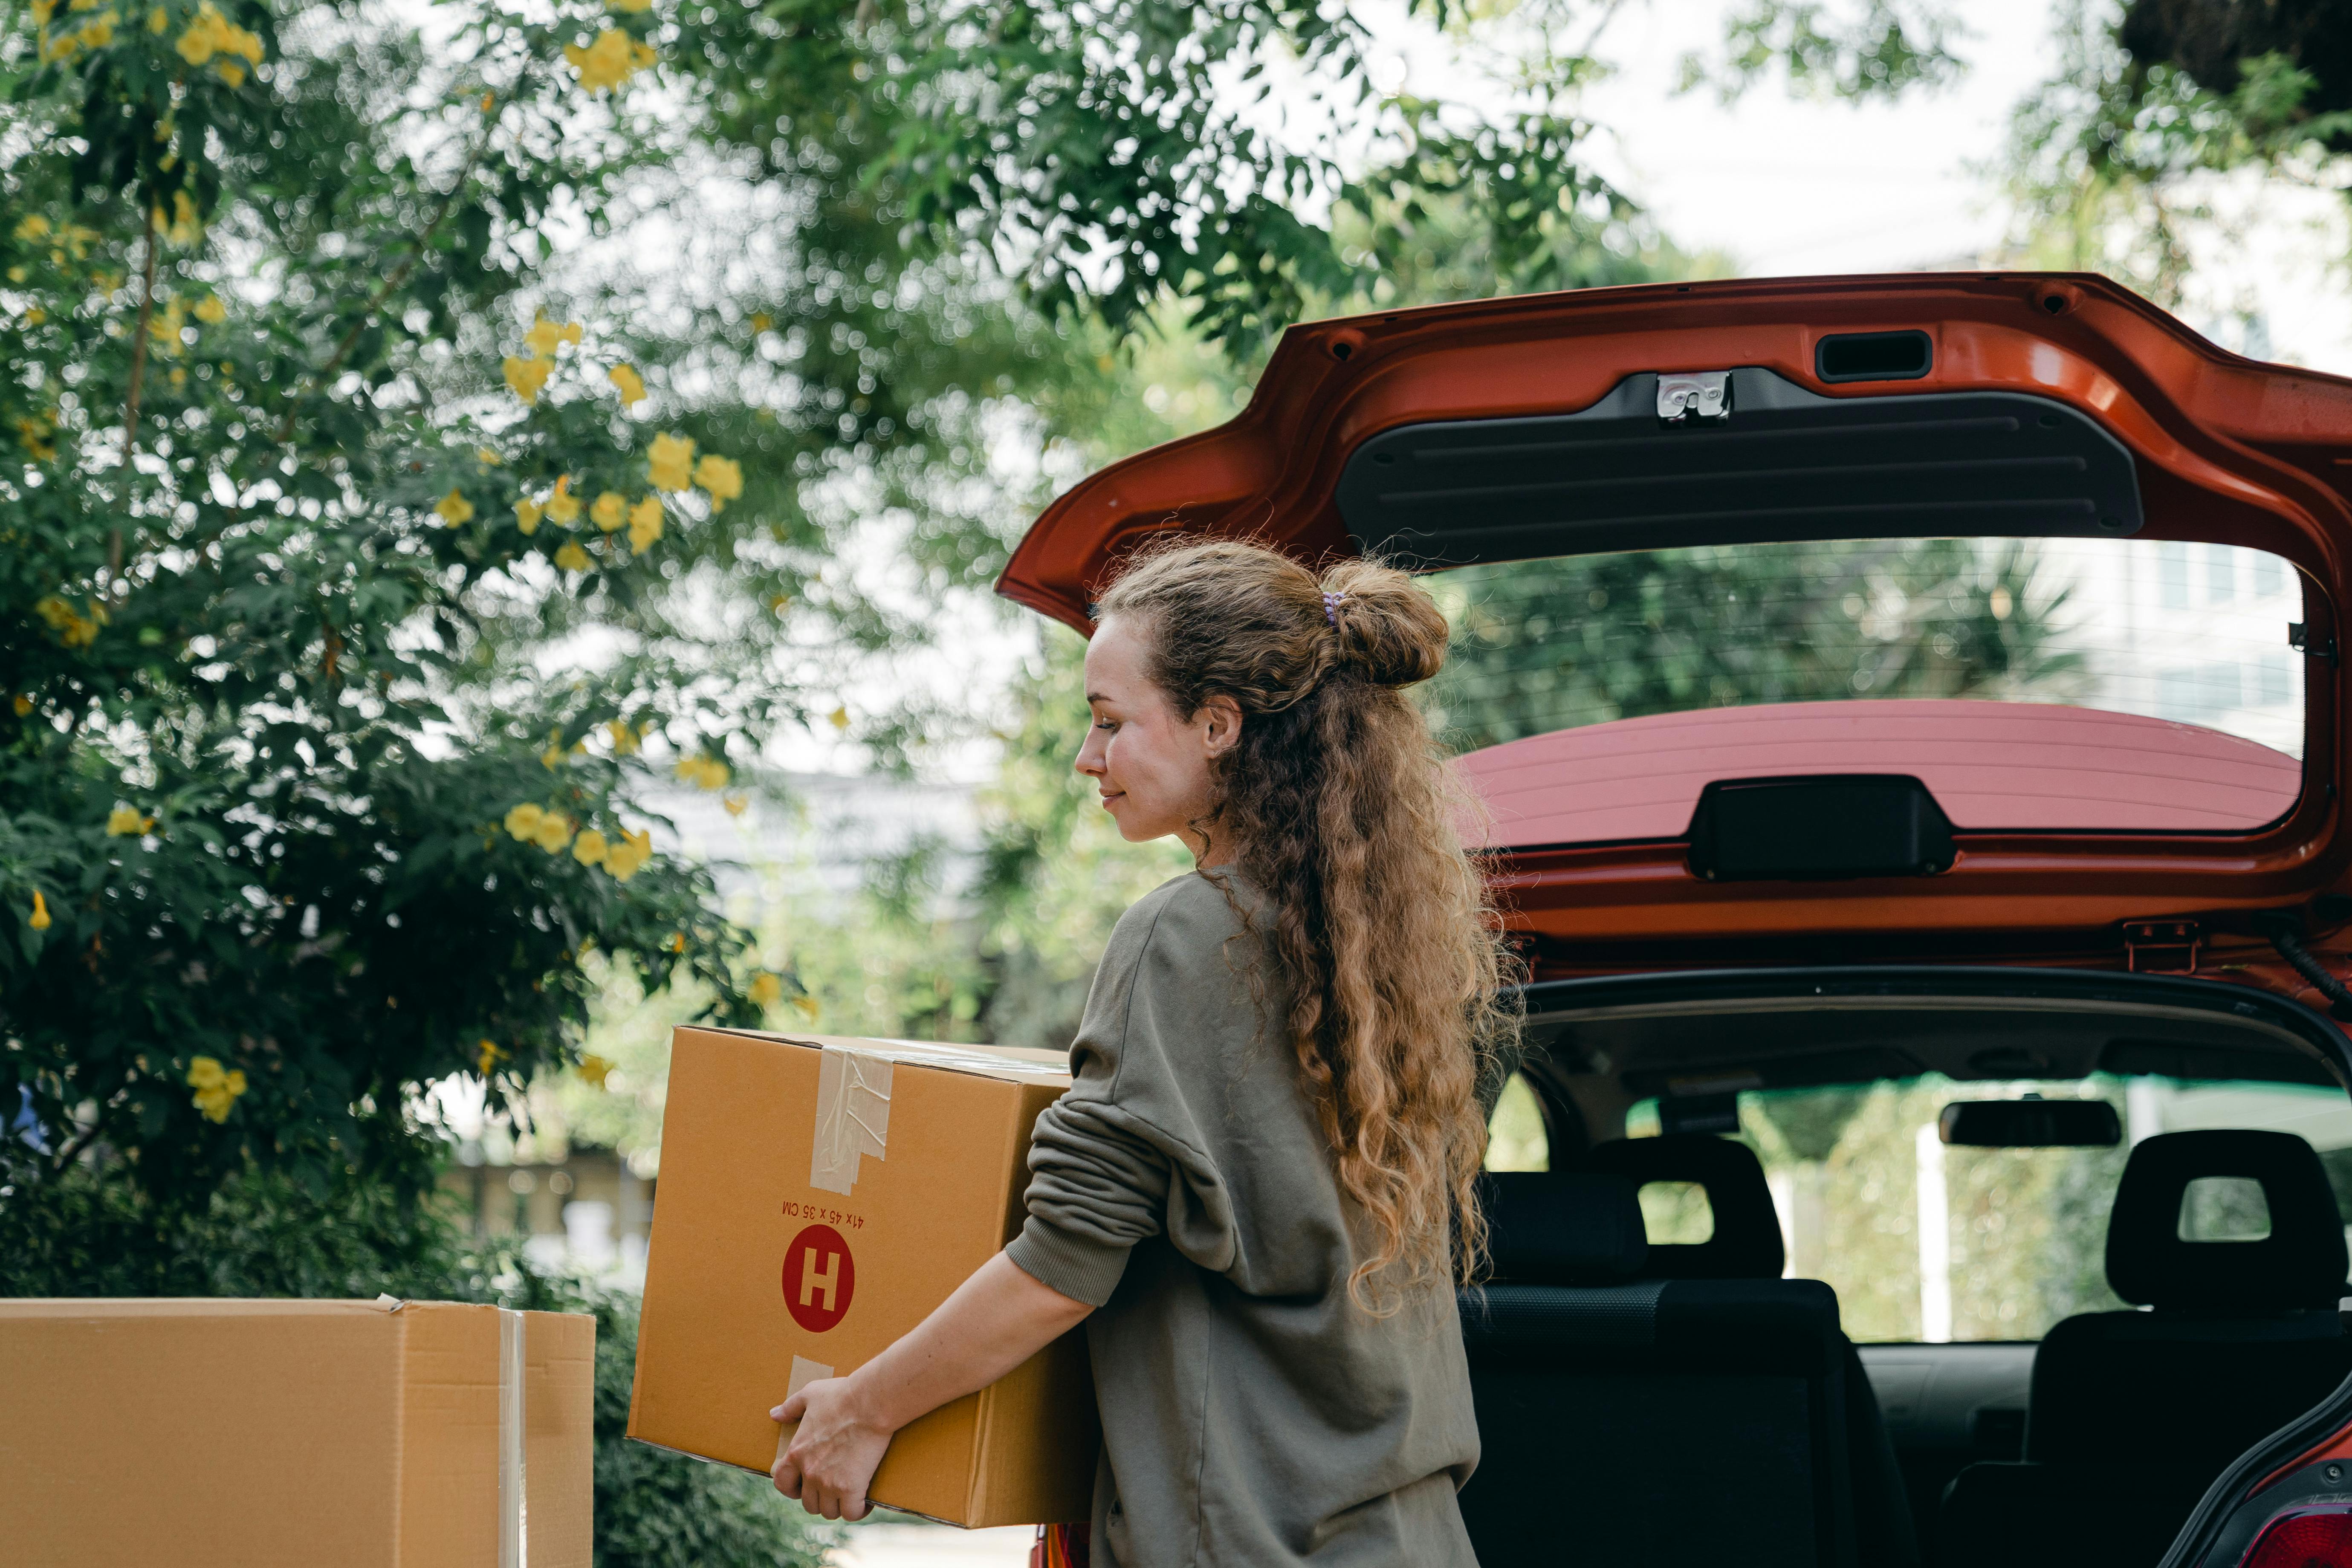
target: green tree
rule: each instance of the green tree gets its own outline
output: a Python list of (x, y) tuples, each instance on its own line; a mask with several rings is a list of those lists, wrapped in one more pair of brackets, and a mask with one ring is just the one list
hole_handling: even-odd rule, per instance
[(2035, 552), (2022, 541), (1988, 549), (1960, 539), (1680, 548), (1458, 569), (1439, 576), (1435, 589), (1455, 628), (1455, 642), (1430, 698), (1448, 733), (1467, 747), (1582, 724), (1701, 707), (1858, 698), (2004, 696), (2060, 691), (2084, 672), (2082, 656), (2058, 647), (2068, 588), (2035, 580)]

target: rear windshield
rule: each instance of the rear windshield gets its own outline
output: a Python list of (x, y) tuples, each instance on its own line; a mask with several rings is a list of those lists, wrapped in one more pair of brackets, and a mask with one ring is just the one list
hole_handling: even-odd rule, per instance
[[(1443, 570), (1424, 579), (1455, 629), (1452, 655), (1428, 696), (1433, 723), (1461, 750), (1616, 724), (1545, 752), (1555, 781), (1591, 774), (1604, 755), (1621, 781), (1644, 765), (1633, 754), (1721, 760), (1721, 777), (1809, 772), (1911, 772), (1922, 754), (2053, 768), (2072, 777), (1926, 781), (1962, 827), (2200, 829), (2252, 827), (2283, 816), (2299, 785), (2304, 725), (2302, 657), (2290, 646), (2290, 625), (2303, 620), (2300, 576), (2280, 557), (2232, 546), (2145, 540), (1965, 538), (1700, 547), (1559, 558)], [(1647, 824), (1609, 813), (1548, 826), (1553, 838), (1643, 837)], [(2138, 774), (2138, 802), (2102, 803), (2100, 775)], [(2215, 785), (2184, 808), (2173, 778)], [(1662, 801), (1675, 788), (1629, 783), (1627, 795)], [(1766, 708), (1743, 723), (1712, 710)], [(2062, 710), (2110, 715), (2088, 728)], [(1877, 703), (1832, 715), (1814, 704)], [(1822, 750), (1831, 735), (1851, 744), (1832, 757)], [(1773, 742), (1803, 756), (1774, 762)]]

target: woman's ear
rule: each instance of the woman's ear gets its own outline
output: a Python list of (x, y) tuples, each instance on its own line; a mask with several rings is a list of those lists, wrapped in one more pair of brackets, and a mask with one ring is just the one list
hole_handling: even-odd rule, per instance
[(1205, 699), (1197, 718), (1206, 721), (1202, 735), (1205, 752), (1212, 758), (1221, 757), (1238, 744), (1243, 722), (1243, 714), (1235, 700), (1229, 695), (1218, 694)]

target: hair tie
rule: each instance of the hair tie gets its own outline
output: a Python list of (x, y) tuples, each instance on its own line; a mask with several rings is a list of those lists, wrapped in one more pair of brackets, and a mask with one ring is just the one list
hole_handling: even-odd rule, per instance
[(1336, 608), (1346, 600), (1346, 595), (1342, 594), (1325, 592), (1322, 595), (1325, 616), (1328, 623), (1336, 629), (1337, 622)]

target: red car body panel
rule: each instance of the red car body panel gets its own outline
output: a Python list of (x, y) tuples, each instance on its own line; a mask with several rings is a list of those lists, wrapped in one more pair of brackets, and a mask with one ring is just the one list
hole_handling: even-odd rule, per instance
[[(2333, 648), (2352, 572), (2352, 380), (2235, 357), (2108, 280), (2081, 275), (1910, 275), (1655, 285), (1486, 300), (1310, 323), (1286, 332), (1246, 409), (1227, 425), (1110, 465), (1055, 500), (1013, 552), (998, 591), (1084, 631), (1090, 595), (1122, 552), (1162, 531), (1258, 538), (1310, 558), (1353, 552), (1334, 498), (1349, 454), (1366, 438), (1406, 424), (1575, 413), (1636, 373), (1762, 366), (1808, 392), (1840, 398), (1990, 389), (2060, 399), (2096, 420), (2131, 451), (2147, 516), (2140, 537), (2217, 542), (2271, 552), (2303, 573), (2309, 647)], [(2336, 659), (2306, 660), (2305, 759), (2295, 792), (2257, 826), (2207, 829), (2151, 806), (2126, 767), (2107, 815), (2025, 832), (2030, 818), (1977, 830), (1960, 807), (1958, 862), (1936, 877), (1800, 883), (1706, 883), (1690, 872), (1680, 823), (1658, 836), (1511, 847), (1497, 867), (1513, 924), (1529, 938), (1538, 974), (1604, 973), (1771, 951), (1770, 942), (1832, 943), (1842, 956), (2126, 965), (2130, 922), (2194, 921), (2205, 963), (2310, 1001), (2313, 995), (2252, 932), (2248, 915), (2352, 886), (2352, 844), (2342, 809), (2345, 685)], [(1933, 340), (1932, 369), (1901, 384), (1825, 384), (1814, 374), (1816, 342), (1825, 334), (1916, 329)], [(1578, 783), (1563, 779), (1556, 804), (1520, 790), (1509, 808), (1531, 820), (1579, 811)], [(2276, 765), (2249, 759), (2237, 784), (2267, 801), (2285, 795)], [(1509, 748), (1464, 760), (1473, 777), (1503, 777), (1517, 754)], [(1585, 731), (1540, 739), (1569, 757), (1609, 743)], [(2192, 745), (2196, 766), (2219, 765), (2241, 743)], [(2022, 786), (1970, 776), (1993, 796)], [(2340, 946), (2345, 933), (2320, 930), (2315, 947)]]

